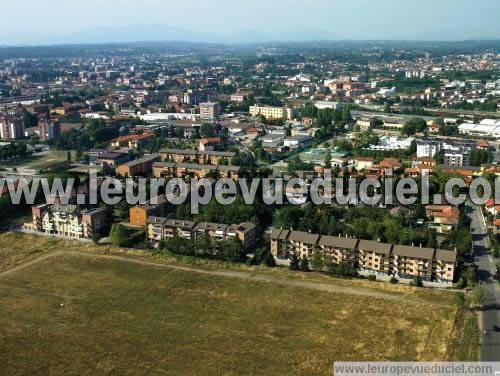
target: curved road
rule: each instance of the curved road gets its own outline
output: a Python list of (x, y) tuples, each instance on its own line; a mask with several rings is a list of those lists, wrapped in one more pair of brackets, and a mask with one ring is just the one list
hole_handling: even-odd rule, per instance
[(486, 242), (487, 238), (487, 229), (479, 207), (468, 204), (468, 214), (471, 219), (471, 231), (473, 238), (474, 255), (478, 268), (478, 277), (481, 283), (486, 286), (486, 296), (483, 310), (480, 317), (482, 329), (487, 331), (487, 334), (482, 333), (481, 361), (500, 361), (500, 331), (494, 331), (495, 327), (500, 328), (500, 289), (497, 282), (494, 278), (496, 271), (496, 263), (491, 254)]

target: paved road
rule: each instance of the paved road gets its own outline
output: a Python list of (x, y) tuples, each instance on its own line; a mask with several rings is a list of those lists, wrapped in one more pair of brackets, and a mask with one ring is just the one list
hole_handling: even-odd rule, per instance
[(496, 280), (493, 278), (496, 273), (496, 267), (495, 262), (486, 243), (486, 238), (487, 230), (479, 207), (475, 207), (469, 206), (469, 216), (472, 220), (471, 224), (474, 246), (474, 254), (479, 268), (478, 273), (478, 277), (481, 282), (486, 285), (486, 293), (485, 306), (482, 315), (482, 328), (487, 331), (487, 334), (482, 333), (482, 339), (481, 360), (490, 361), (500, 361), (500, 333), (493, 330), (495, 326), (500, 328), (500, 289)]

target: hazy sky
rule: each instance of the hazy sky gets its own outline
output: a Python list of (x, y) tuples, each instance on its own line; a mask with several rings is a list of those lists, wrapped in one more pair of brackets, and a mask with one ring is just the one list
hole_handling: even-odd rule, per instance
[[(500, 0), (174, 0), (0, 0), (0, 44), (47, 42), (54, 42), (78, 34), (81, 39), (84, 31), (97, 27), (163, 24), (200, 32), (223, 35), (245, 30), (276, 36), (285, 39), (287, 34), (293, 36), (302, 31), (314, 38), (321, 38), (323, 31), (326, 39), (439, 39), (500, 38)], [(140, 27), (137, 27), (135, 40), (142, 40)]]

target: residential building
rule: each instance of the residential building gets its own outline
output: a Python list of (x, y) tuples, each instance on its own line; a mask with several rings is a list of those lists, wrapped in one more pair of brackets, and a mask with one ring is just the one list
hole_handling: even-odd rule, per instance
[(190, 105), (193, 106), (199, 105), (201, 103), (209, 102), (212, 98), (212, 93), (208, 91), (199, 89), (200, 90), (195, 90), (189, 89), (183, 96), (183, 100), (184, 104)]
[(252, 222), (247, 222), (240, 224), (233, 224), (229, 225), (225, 224), (204, 222), (198, 223), (176, 219), (169, 219), (151, 216), (147, 220), (147, 236), (149, 241), (156, 242), (164, 238), (178, 236), (190, 239), (195, 239), (200, 236), (207, 236), (214, 239), (223, 240), (227, 240), (233, 238), (237, 238), (245, 249), (250, 249), (254, 247), (256, 242), (256, 227)]
[(462, 148), (458, 150), (449, 149), (444, 151), (443, 156), (443, 160), (445, 165), (454, 166), (467, 166), (469, 163), (469, 154), (468, 150)]
[(407, 278), (412, 278), (416, 276), (426, 280), (430, 280), (432, 276), (432, 272), (434, 253), (434, 249), (430, 248), (417, 247), (401, 245), (394, 245), (393, 250), (394, 259), (393, 266), (393, 272), (396, 277)]
[(219, 103), (207, 102), (205, 103), (200, 103), (200, 117), (201, 121), (209, 123), (212, 123), (218, 120), (219, 120), (221, 109)]
[(284, 146), (294, 149), (306, 148), (310, 146), (312, 144), (312, 140), (311, 136), (307, 135), (296, 135), (294, 136), (288, 137), (284, 139)]
[(221, 143), (221, 139), (218, 137), (213, 137), (209, 138), (202, 138), (199, 142), (199, 150), (202, 151), (214, 151), (217, 146)]
[(240, 166), (212, 165), (205, 165), (194, 163), (183, 163), (161, 162), (155, 162), (153, 165), (153, 175), (158, 178), (163, 177), (175, 177), (184, 178), (187, 176), (191, 176), (199, 178), (213, 177), (214, 176), (222, 178), (230, 178), (236, 180), (239, 178)]
[(357, 156), (359, 157), (355, 157), (354, 160), (356, 170), (360, 171), (372, 167), (374, 163), (374, 158), (372, 157), (367, 157)]
[(186, 149), (161, 149), (160, 152), (162, 161), (181, 163), (187, 162), (192, 163), (219, 165), (223, 161), (227, 161), (228, 164), (232, 164), (233, 159), (236, 155), (236, 152), (213, 151), (190, 150)]
[(32, 222), (25, 223), (25, 227), (39, 232), (76, 238), (91, 238), (100, 232), (106, 225), (106, 214), (104, 208), (90, 209), (91, 210), (82, 209), (76, 205), (66, 204), (68, 205), (56, 204), (43, 204), (32, 207)]
[(432, 158), (436, 156), (441, 150), (441, 144), (439, 141), (429, 140), (417, 140), (416, 142), (417, 150), (416, 154), (418, 158), (424, 157), (428, 157)]
[(259, 105), (250, 106), (249, 113), (254, 117), (261, 115), (268, 119), (291, 119), (292, 117), (291, 109), (286, 107), (279, 107)]
[(50, 141), (55, 139), (60, 136), (61, 132), (61, 126), (59, 121), (55, 121), (50, 119), (40, 119), (38, 125), (38, 129), (39, 137), (40, 141)]
[(21, 117), (8, 116), (6, 117), (0, 117), (0, 139), (7, 140), (13, 140), (20, 139), (25, 137), (25, 129), (24, 122)]
[(326, 258), (331, 262), (338, 264), (344, 262), (356, 262), (358, 257), (357, 246), (359, 241), (358, 239), (345, 237), (327, 236), (324, 235), (318, 238), (317, 244), (324, 253)]
[(136, 149), (145, 147), (151, 143), (154, 139), (154, 135), (149, 133), (142, 134), (132, 134), (118, 137), (110, 142), (113, 147), (128, 147)]
[(271, 229), (270, 234), (270, 251), (276, 258), (287, 259), (292, 253), (296, 253), (299, 257), (311, 257), (315, 250), (322, 251), (328, 263), (336, 263), (349, 262), (356, 266), (361, 272), (386, 276), (394, 276), (398, 278), (413, 278), (418, 276), (425, 280), (436, 280), (440, 282), (449, 283), (453, 282), (456, 263), (456, 251), (435, 250), (431, 248), (418, 247), (402, 245), (396, 245), (369, 240), (360, 240), (355, 238), (330, 236), (314, 234), (299, 231)]
[(393, 246), (394, 245), (370, 240), (360, 240), (358, 244), (359, 256), (358, 260), (360, 269), (363, 271), (371, 272), (375, 274), (389, 274), (392, 272), (391, 253)]
[(129, 220), (130, 224), (134, 226), (145, 227), (147, 224), (147, 219), (151, 216), (156, 216), (160, 217), (165, 215), (166, 213), (167, 200), (165, 196), (161, 195), (146, 202), (145, 203), (134, 206), (129, 209)]
[(449, 232), (458, 227), (459, 220), (460, 216), (460, 210), (456, 206), (448, 205), (428, 205), (425, 207), (427, 216), (433, 221), (429, 225), (430, 228), (436, 229), (438, 233), (445, 233)]
[(117, 174), (122, 177), (131, 177), (141, 175), (147, 175), (152, 172), (152, 168), (154, 163), (160, 160), (160, 154), (151, 154), (135, 160), (119, 165), (117, 169)]
[(445, 282), (453, 280), (455, 272), (457, 259), (457, 252), (453, 251), (437, 249), (435, 254), (434, 261), (434, 273), (436, 277), (439, 282)]

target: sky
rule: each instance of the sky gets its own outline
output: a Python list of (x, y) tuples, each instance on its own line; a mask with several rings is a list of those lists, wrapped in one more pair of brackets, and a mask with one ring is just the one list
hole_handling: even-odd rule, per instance
[(379, 40), (383, 39), (436, 40), (500, 39), (500, 0), (170, 0), (0, 0), (0, 44), (47, 44), (70, 42), (98, 42), (152, 40), (181, 40), (239, 42), (274, 40), (343, 39)]

